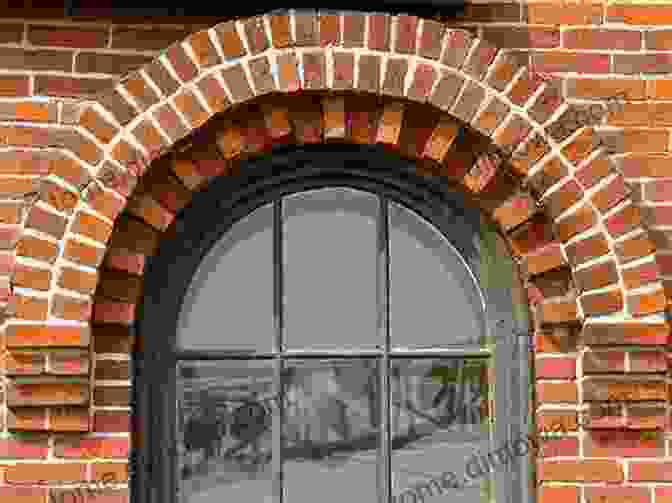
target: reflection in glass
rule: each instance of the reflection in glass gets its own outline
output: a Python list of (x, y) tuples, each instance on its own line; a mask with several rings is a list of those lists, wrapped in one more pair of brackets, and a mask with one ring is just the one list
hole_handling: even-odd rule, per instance
[(273, 351), (273, 275), (272, 234), (273, 210), (270, 204), (258, 209), (233, 225), (220, 241), (213, 246), (200, 264), (184, 299), (177, 335), (177, 343), (182, 348), (198, 350), (211, 349), (225, 349)]
[[(488, 393), (485, 362), (453, 358), (431, 359), (416, 359), (394, 358), (391, 364), (391, 404), (392, 464), (392, 495), (397, 496), (410, 487), (424, 484), (450, 470), (461, 478), (465, 472), (465, 462), (478, 450), (485, 453), (490, 443), (487, 416)], [(426, 502), (443, 501), (453, 498), (465, 503), (482, 501), (480, 483), (473, 486), (462, 490), (445, 489), (440, 493), (436, 491), (426, 497)]]
[(274, 406), (273, 381), (273, 363), (269, 361), (228, 361), (215, 362), (180, 362), (179, 367), (180, 377), (177, 388), (183, 390), (178, 405), (178, 457), (179, 487), (182, 503), (192, 503), (218, 501), (272, 501), (272, 436), (271, 417)]
[[(392, 348), (434, 348), (461, 345), (478, 346), (486, 329), (481, 295), (475, 282), (462, 258), (437, 229), (415, 213), (399, 205), (390, 203), (390, 332)], [(472, 235), (454, 236), (457, 241), (473, 241)], [(470, 226), (464, 226), (464, 232), (473, 232)]]
[(336, 348), (373, 348), (383, 343), (377, 330), (376, 279), (376, 241), (378, 200), (373, 194), (346, 188), (329, 188), (298, 193), (284, 200), (284, 273), (286, 346), (293, 349)]
[(342, 360), (309, 360), (288, 362), (283, 383), (285, 418), (282, 452), (286, 502), (318, 501), (322, 503), (350, 501), (376, 502), (378, 449), (380, 438), (380, 419), (379, 367), (374, 360), (362, 359)]

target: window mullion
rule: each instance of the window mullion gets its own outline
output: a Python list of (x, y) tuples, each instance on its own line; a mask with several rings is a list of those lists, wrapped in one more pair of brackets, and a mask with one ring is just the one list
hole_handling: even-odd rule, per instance
[(392, 490), (391, 477), (391, 453), (390, 408), (390, 382), (389, 378), (390, 360), (389, 305), (389, 235), (388, 200), (380, 196), (379, 203), (377, 238), (378, 243), (377, 256), (378, 325), (384, 350), (382, 360), (382, 365), (380, 365), (381, 389), (380, 395), (382, 403), (380, 416), (381, 422), (381, 444), (379, 470), (379, 494), (381, 503), (388, 503), (392, 501), (391, 494)]
[(274, 369), (274, 378), (273, 395), (281, 398), (275, 401), (276, 406), (272, 408), (273, 412), (272, 419), (272, 441), (271, 458), (273, 478), (272, 482), (274, 499), (278, 503), (283, 503), (282, 444), (282, 432), (284, 392), (282, 379), (283, 369), (283, 361), (281, 357), (283, 342), (284, 319), (283, 314), (283, 253), (282, 199), (278, 199), (273, 205), (273, 284), (274, 293), (273, 294), (275, 331), (274, 350), (276, 354)]

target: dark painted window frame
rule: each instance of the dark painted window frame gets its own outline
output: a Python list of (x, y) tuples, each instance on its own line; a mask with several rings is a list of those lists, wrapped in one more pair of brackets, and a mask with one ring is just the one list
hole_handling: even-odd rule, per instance
[[(330, 186), (344, 186), (367, 191), (409, 207), (431, 223), (448, 238), (441, 208), (463, 208), (471, 206), (460, 195), (448, 189), (444, 179), (417, 175), (414, 163), (385, 152), (382, 148), (338, 145), (284, 149), (246, 162), (238, 176), (217, 178), (178, 215), (166, 234), (156, 255), (148, 259), (145, 276), (144, 298), (138, 308), (137, 321), (133, 328), (142, 343), (134, 354), (133, 409), (133, 445), (130, 487), (132, 503), (176, 503), (177, 484), (175, 434), (177, 379), (177, 363), (176, 332), (181, 303), (196, 269), (209, 250), (234, 223), (257, 208), (284, 196), (307, 190)], [(522, 376), (514, 376), (514, 366), (495, 365), (498, 380), (504, 380), (509, 403), (495, 402), (494, 447), (502, 446), (530, 430), (529, 398), (527, 394), (530, 372), (525, 370)], [(495, 494), (497, 503), (506, 502), (530, 501), (529, 459), (522, 457), (495, 475)], [(504, 361), (516, 351), (528, 357), (529, 339), (511, 336), (512, 344), (495, 344), (495, 361)], [(222, 215), (221, 219), (213, 222), (213, 214)], [(212, 358), (226, 356), (212, 353)], [(519, 386), (510, 386), (513, 379)]]

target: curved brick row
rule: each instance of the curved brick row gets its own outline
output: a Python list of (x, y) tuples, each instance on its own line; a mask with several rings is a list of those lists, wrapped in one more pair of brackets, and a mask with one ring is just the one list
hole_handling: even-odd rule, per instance
[[(7, 393), (13, 429), (47, 429), (45, 410), (50, 410), (49, 430), (89, 430), (91, 411), (98, 431), (109, 431), (110, 415), (123, 422), (125, 415), (107, 407), (127, 407), (129, 385), (98, 383), (102, 380), (128, 381), (127, 367), (105, 363), (95, 356), (131, 354), (134, 342), (128, 329), (141, 296), (145, 258), (155, 253), (176, 214), (216, 176), (234, 176), (242, 169), (239, 161), (284, 144), (336, 141), (382, 145), (417, 162), (419, 173), (438, 175), (465, 192), (498, 224), (522, 270), (534, 317), (540, 420), (553, 414), (553, 406), (578, 408), (617, 389), (637, 388), (629, 371), (653, 372), (647, 397), (655, 406), (644, 412), (628, 407), (627, 415), (607, 419), (607, 427), (641, 428), (643, 424), (660, 424), (660, 407), (668, 401), (661, 373), (668, 365), (657, 357), (614, 350), (623, 363), (608, 367), (619, 379), (589, 375), (605, 369), (570, 342), (579, 330), (582, 341), (590, 350), (621, 345), (654, 347), (667, 345), (668, 327), (661, 315), (667, 303), (656, 264), (643, 260), (654, 252), (623, 178), (607, 157), (614, 145), (605, 145), (589, 126), (576, 133), (560, 130), (565, 105), (555, 82), (542, 82), (508, 55), (466, 31), (449, 29), (434, 21), (405, 16), (297, 12), (227, 22), (194, 34), (167, 49), (161, 57), (127, 77), (84, 110), (67, 159), (53, 167), (39, 202), (31, 207), (16, 255), (36, 261), (22, 262), (11, 281), (23, 289), (12, 300), (13, 317), (7, 328), (7, 348), (94, 347), (95, 381), (92, 391), (88, 377), (72, 384), (72, 376), (88, 376), (89, 366), (63, 372), (70, 377), (67, 385), (53, 373), (53, 385), (25, 399), (29, 384), (14, 383)], [(123, 178), (100, 189), (93, 185), (87, 203), (66, 188), (86, 184), (101, 168), (121, 170)], [(585, 460), (549, 462), (542, 480), (566, 480), (563, 469), (587, 469)], [(155, 161), (134, 176), (130, 165), (144, 154)], [(585, 379), (577, 382), (576, 361), (581, 358)], [(503, 151), (517, 151), (512, 161), (502, 162)], [(603, 461), (611, 478), (616, 461)], [(16, 369), (36, 364), (15, 359)]]

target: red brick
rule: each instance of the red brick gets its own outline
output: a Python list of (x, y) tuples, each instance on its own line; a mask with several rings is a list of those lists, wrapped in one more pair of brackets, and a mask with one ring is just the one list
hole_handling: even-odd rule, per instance
[(494, 46), (490, 42), (483, 39), (479, 39), (475, 48), (470, 54), (468, 62), (466, 61), (462, 70), (478, 80), (482, 80), (489, 66), (491, 65), (495, 58), (499, 49)]
[(623, 295), (619, 289), (606, 292), (582, 295), (579, 300), (584, 311), (584, 314), (588, 316), (608, 314), (614, 312), (620, 312), (623, 308)]
[(196, 66), (186, 54), (180, 44), (174, 44), (168, 48), (165, 54), (171, 65), (182, 82), (188, 82), (194, 79), (198, 73), (198, 70)]
[(103, 302), (99, 301), (94, 305), (93, 320), (97, 322), (131, 324), (135, 318), (135, 305), (121, 302)]
[(597, 50), (601, 49), (610, 50), (623, 50), (640, 51), (642, 44), (642, 32), (633, 30), (613, 30), (586, 28), (568, 30), (563, 32), (563, 47), (570, 49), (586, 49)]
[(629, 481), (645, 482), (649, 481), (654, 482), (672, 482), (672, 462), (654, 461), (632, 461), (629, 465)]
[(522, 266), (528, 275), (536, 275), (559, 267), (565, 264), (565, 260), (563, 256), (562, 249), (559, 244), (555, 243), (534, 251), (534, 252), (525, 256), (523, 261)]
[(560, 461), (545, 461), (538, 463), (538, 479), (546, 481), (589, 482), (607, 482), (618, 483), (623, 481), (624, 476), (622, 466), (615, 460), (582, 460), (578, 461), (568, 460)]
[(183, 40), (190, 34), (190, 30), (162, 27), (154, 25), (135, 27), (122, 26), (117, 24), (113, 26), (112, 37), (112, 48), (125, 49), (155, 51), (162, 50), (174, 43)]
[(227, 59), (239, 58), (245, 54), (244, 46), (240, 37), (236, 29), (235, 21), (226, 21), (215, 26), (215, 30), (221, 43), (222, 52)]
[(535, 369), (536, 378), (541, 379), (576, 379), (576, 358), (552, 358), (536, 358)]
[(583, 354), (582, 367), (584, 374), (596, 373), (625, 372), (625, 353), (622, 351), (589, 351)]
[(422, 32), (420, 39), (420, 46), (417, 54), (422, 57), (431, 59), (438, 60), (441, 54), (442, 43), (445, 26), (441, 23), (427, 19), (423, 19)]
[(586, 344), (591, 345), (659, 345), (667, 343), (668, 333), (668, 328), (663, 324), (655, 324), (625, 323), (621, 324), (605, 323), (594, 323), (584, 325), (582, 331), (582, 336)]
[[(28, 76), (19, 76), (3, 75), (0, 79), (0, 97), (7, 97), (30, 96), (30, 80)], [(44, 83), (44, 77), (40, 79), (36, 78), (35, 89), (35, 94), (46, 94), (43, 83)]]
[[(341, 40), (340, 25), (339, 15), (335, 13), (327, 13), (321, 12), (319, 16), (319, 23), (320, 47), (339, 45)], [(287, 40), (290, 40), (289, 29), (289, 22), (288, 17), (284, 17), (287, 19)], [(272, 17), (271, 25), (273, 30), (273, 19)]]
[(591, 228), (596, 222), (596, 216), (593, 209), (584, 204), (569, 215), (556, 222), (555, 225), (556, 232), (559, 239), (564, 242), (568, 240), (572, 237)]
[(659, 351), (638, 351), (629, 353), (631, 372), (640, 372), (644, 373), (653, 372), (666, 372), (668, 365), (664, 353)]
[(396, 41), (394, 49), (395, 52), (405, 54), (415, 54), (416, 48), (416, 36), (419, 18), (414, 16), (402, 15), (397, 17), (397, 26)]
[[(565, 486), (555, 487), (543, 486), (538, 488), (538, 498), (539, 503), (579, 503), (580, 488), (576, 487)], [(530, 4), (530, 9), (538, 5), (546, 5), (544, 4)]]
[(640, 213), (637, 207), (631, 204), (630, 204), (609, 217), (605, 221), (605, 225), (608, 231), (613, 238), (617, 238), (617, 237), (633, 230), (641, 225)]
[(619, 278), (614, 261), (610, 260), (596, 265), (580, 269), (574, 271), (574, 279), (582, 292), (606, 287), (610, 285), (618, 283)]
[(629, 295), (627, 298), (628, 307), (631, 313), (636, 316), (642, 316), (665, 311), (667, 304), (667, 299), (663, 290), (661, 289), (652, 293), (648, 293), (636, 295)]
[(483, 38), (495, 46), (502, 48), (556, 48), (560, 46), (560, 32), (558, 28), (548, 27), (497, 27), (485, 26), (483, 32)]
[(108, 41), (108, 30), (104, 28), (93, 28), (73, 27), (46, 25), (30, 25), (28, 29), (27, 36), (28, 41), (31, 45), (54, 46), (77, 48), (106, 48)]
[(299, 46), (315, 46), (319, 44), (318, 35), (318, 28), (317, 17), (314, 12), (303, 11), (299, 11), (294, 14), (295, 26), (295, 43)]
[(568, 297), (570, 298), (543, 302), (540, 306), (539, 318), (541, 323), (546, 323), (551, 324), (556, 323), (575, 322), (578, 318), (578, 313), (576, 301), (573, 297)]
[(89, 396), (88, 383), (78, 383), (51, 381), (50, 382), (30, 383), (20, 383), (12, 382), (7, 389), (7, 402), (9, 407), (52, 405), (63, 405), (67, 404), (76, 405), (86, 405), (89, 401)]
[(368, 48), (372, 50), (385, 51), (389, 51), (390, 37), (390, 16), (386, 14), (373, 14), (369, 16), (369, 33)]
[(572, 382), (553, 383), (549, 382), (538, 383), (536, 384), (537, 396), (538, 402), (547, 403), (577, 403), (578, 397), (578, 389), (576, 383)]
[(609, 253), (609, 246), (603, 234), (601, 233), (597, 233), (589, 237), (576, 241), (571, 244), (567, 245), (565, 249), (569, 262), (574, 265), (579, 265), (592, 259), (600, 257)]
[(125, 75), (152, 61), (152, 57), (139, 55), (129, 55), (94, 53), (81, 52), (77, 54), (75, 62), (75, 71), (78, 73), (90, 73), (116, 75)]
[(7, 482), (14, 483), (31, 483), (35, 484), (39, 482), (66, 483), (82, 482), (86, 481), (86, 465), (81, 463), (22, 463), (16, 465), (7, 467), (5, 473)]
[(640, 487), (630, 487), (620, 486), (618, 487), (590, 487), (586, 488), (586, 503), (591, 503), (616, 502), (621, 501), (631, 503), (650, 503), (651, 501), (649, 488)]
[(122, 432), (129, 432), (131, 424), (130, 419), (130, 415), (128, 412), (118, 411), (96, 411), (94, 414), (94, 430), (101, 433)]
[(0, 487), (0, 498), (8, 503), (44, 503), (47, 499), (48, 488), (29, 487), (3, 486), (5, 487)]
[(57, 438), (54, 444), (54, 455), (59, 458), (91, 458), (95, 457), (102, 458), (127, 457), (130, 449), (130, 442), (128, 438), (79, 438), (73, 439), (67, 437), (63, 438)]
[(610, 73), (610, 55), (606, 54), (602, 54), (575, 52), (551, 52), (537, 53), (533, 52), (531, 56), (531, 63), (535, 70), (546, 73), (563, 72), (572, 72), (598, 74), (601, 73)]
[(359, 47), (360, 48), (364, 46), (364, 40), (366, 16), (360, 12), (347, 12), (343, 14), (343, 46), (347, 48)]

